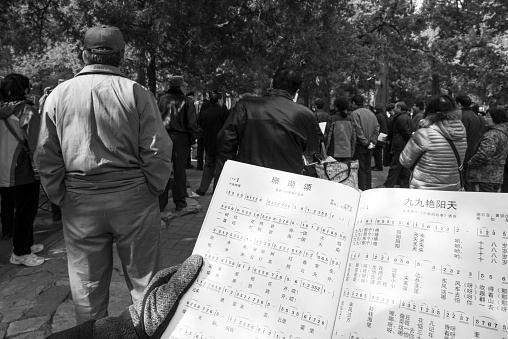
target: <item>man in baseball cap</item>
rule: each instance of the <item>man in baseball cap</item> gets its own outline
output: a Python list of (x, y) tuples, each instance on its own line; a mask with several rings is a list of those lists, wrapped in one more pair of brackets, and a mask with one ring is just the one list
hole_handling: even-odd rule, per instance
[(118, 28), (113, 26), (102, 25), (89, 28), (85, 34), (84, 43), (85, 49), (89, 50), (91, 53), (98, 54), (111, 54), (123, 51), (125, 47), (125, 43), (121, 32)]
[(107, 316), (110, 281), (113, 264), (111, 254), (115, 242), (133, 302), (139, 301), (149, 281), (160, 268), (160, 216), (158, 197), (164, 190), (171, 171), (172, 142), (164, 128), (155, 98), (146, 88), (125, 77), (118, 68), (123, 60), (125, 45), (122, 34), (118, 28), (104, 25), (91, 28), (85, 33), (83, 59), (86, 65), (75, 77), (60, 84), (49, 94), (43, 107), (41, 129), (35, 160), (41, 175), (41, 182), (51, 201), (61, 207), (64, 238), (66, 243), (70, 284), (78, 324)]

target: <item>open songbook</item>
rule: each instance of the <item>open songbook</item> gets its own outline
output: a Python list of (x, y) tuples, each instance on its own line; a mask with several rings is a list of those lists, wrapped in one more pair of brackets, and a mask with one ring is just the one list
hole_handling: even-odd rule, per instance
[(495, 338), (508, 338), (508, 203), (505, 194), (436, 191), (401, 189), (375, 189), (362, 192), (334, 182), (228, 161), (225, 166), (211, 202), (194, 251), (204, 257), (205, 263), (199, 277), (183, 298), (163, 337), (179, 339), (268, 338), (284, 339), (331, 338), (438, 338), (442, 339)]

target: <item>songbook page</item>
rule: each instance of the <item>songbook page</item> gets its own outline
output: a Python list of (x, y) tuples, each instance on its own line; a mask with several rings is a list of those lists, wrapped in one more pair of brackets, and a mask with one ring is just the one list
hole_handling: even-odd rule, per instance
[(223, 170), (193, 252), (204, 256), (205, 263), (197, 280), (182, 299), (174, 317), (165, 333), (164, 338), (180, 339), (197, 338), (320, 338), (331, 338), (334, 322), (358, 203), (360, 194), (353, 188), (319, 179), (228, 161)]
[(452, 192), (400, 189), (375, 189), (362, 193), (347, 269), (334, 332), (334, 338), (434, 338), (443, 339), (462, 338), (488, 339), (508, 337), (508, 220), (507, 195), (490, 193)]

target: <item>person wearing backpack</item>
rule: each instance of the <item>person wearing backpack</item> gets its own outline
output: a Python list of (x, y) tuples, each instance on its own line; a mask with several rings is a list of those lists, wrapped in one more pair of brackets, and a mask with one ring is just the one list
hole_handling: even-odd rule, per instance
[(336, 159), (337, 161), (346, 162), (351, 160), (355, 152), (356, 138), (355, 126), (351, 117), (348, 111), (349, 106), (347, 98), (338, 98), (333, 102), (336, 109), (336, 114), (330, 117), (330, 120), (325, 129), (325, 140), (330, 140), (330, 141), (326, 150), (326, 154)]
[[(39, 114), (31, 101), (26, 96), (30, 90), (30, 82), (26, 76), (14, 73), (6, 76), (0, 85), (0, 95), (3, 101), (0, 113), (0, 186), (2, 190), (2, 223), (6, 220), (12, 221), (13, 239), (13, 250), (10, 260), (11, 265), (38, 266), (44, 264), (45, 258), (35, 255), (43, 250), (43, 244), (34, 244), (33, 227), (38, 208), (39, 198), (39, 188), (40, 182), (34, 166), (32, 156), (37, 144), (40, 124)], [(11, 207), (4, 211), (5, 206)]]

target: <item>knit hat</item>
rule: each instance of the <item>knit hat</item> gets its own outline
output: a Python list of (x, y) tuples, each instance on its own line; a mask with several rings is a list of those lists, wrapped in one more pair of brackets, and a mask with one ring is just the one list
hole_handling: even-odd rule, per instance
[(122, 33), (117, 27), (105, 25), (101, 25), (90, 28), (86, 31), (84, 39), (84, 45), (86, 49), (95, 54), (111, 54), (116, 53), (121, 51), (125, 49), (125, 44)]

